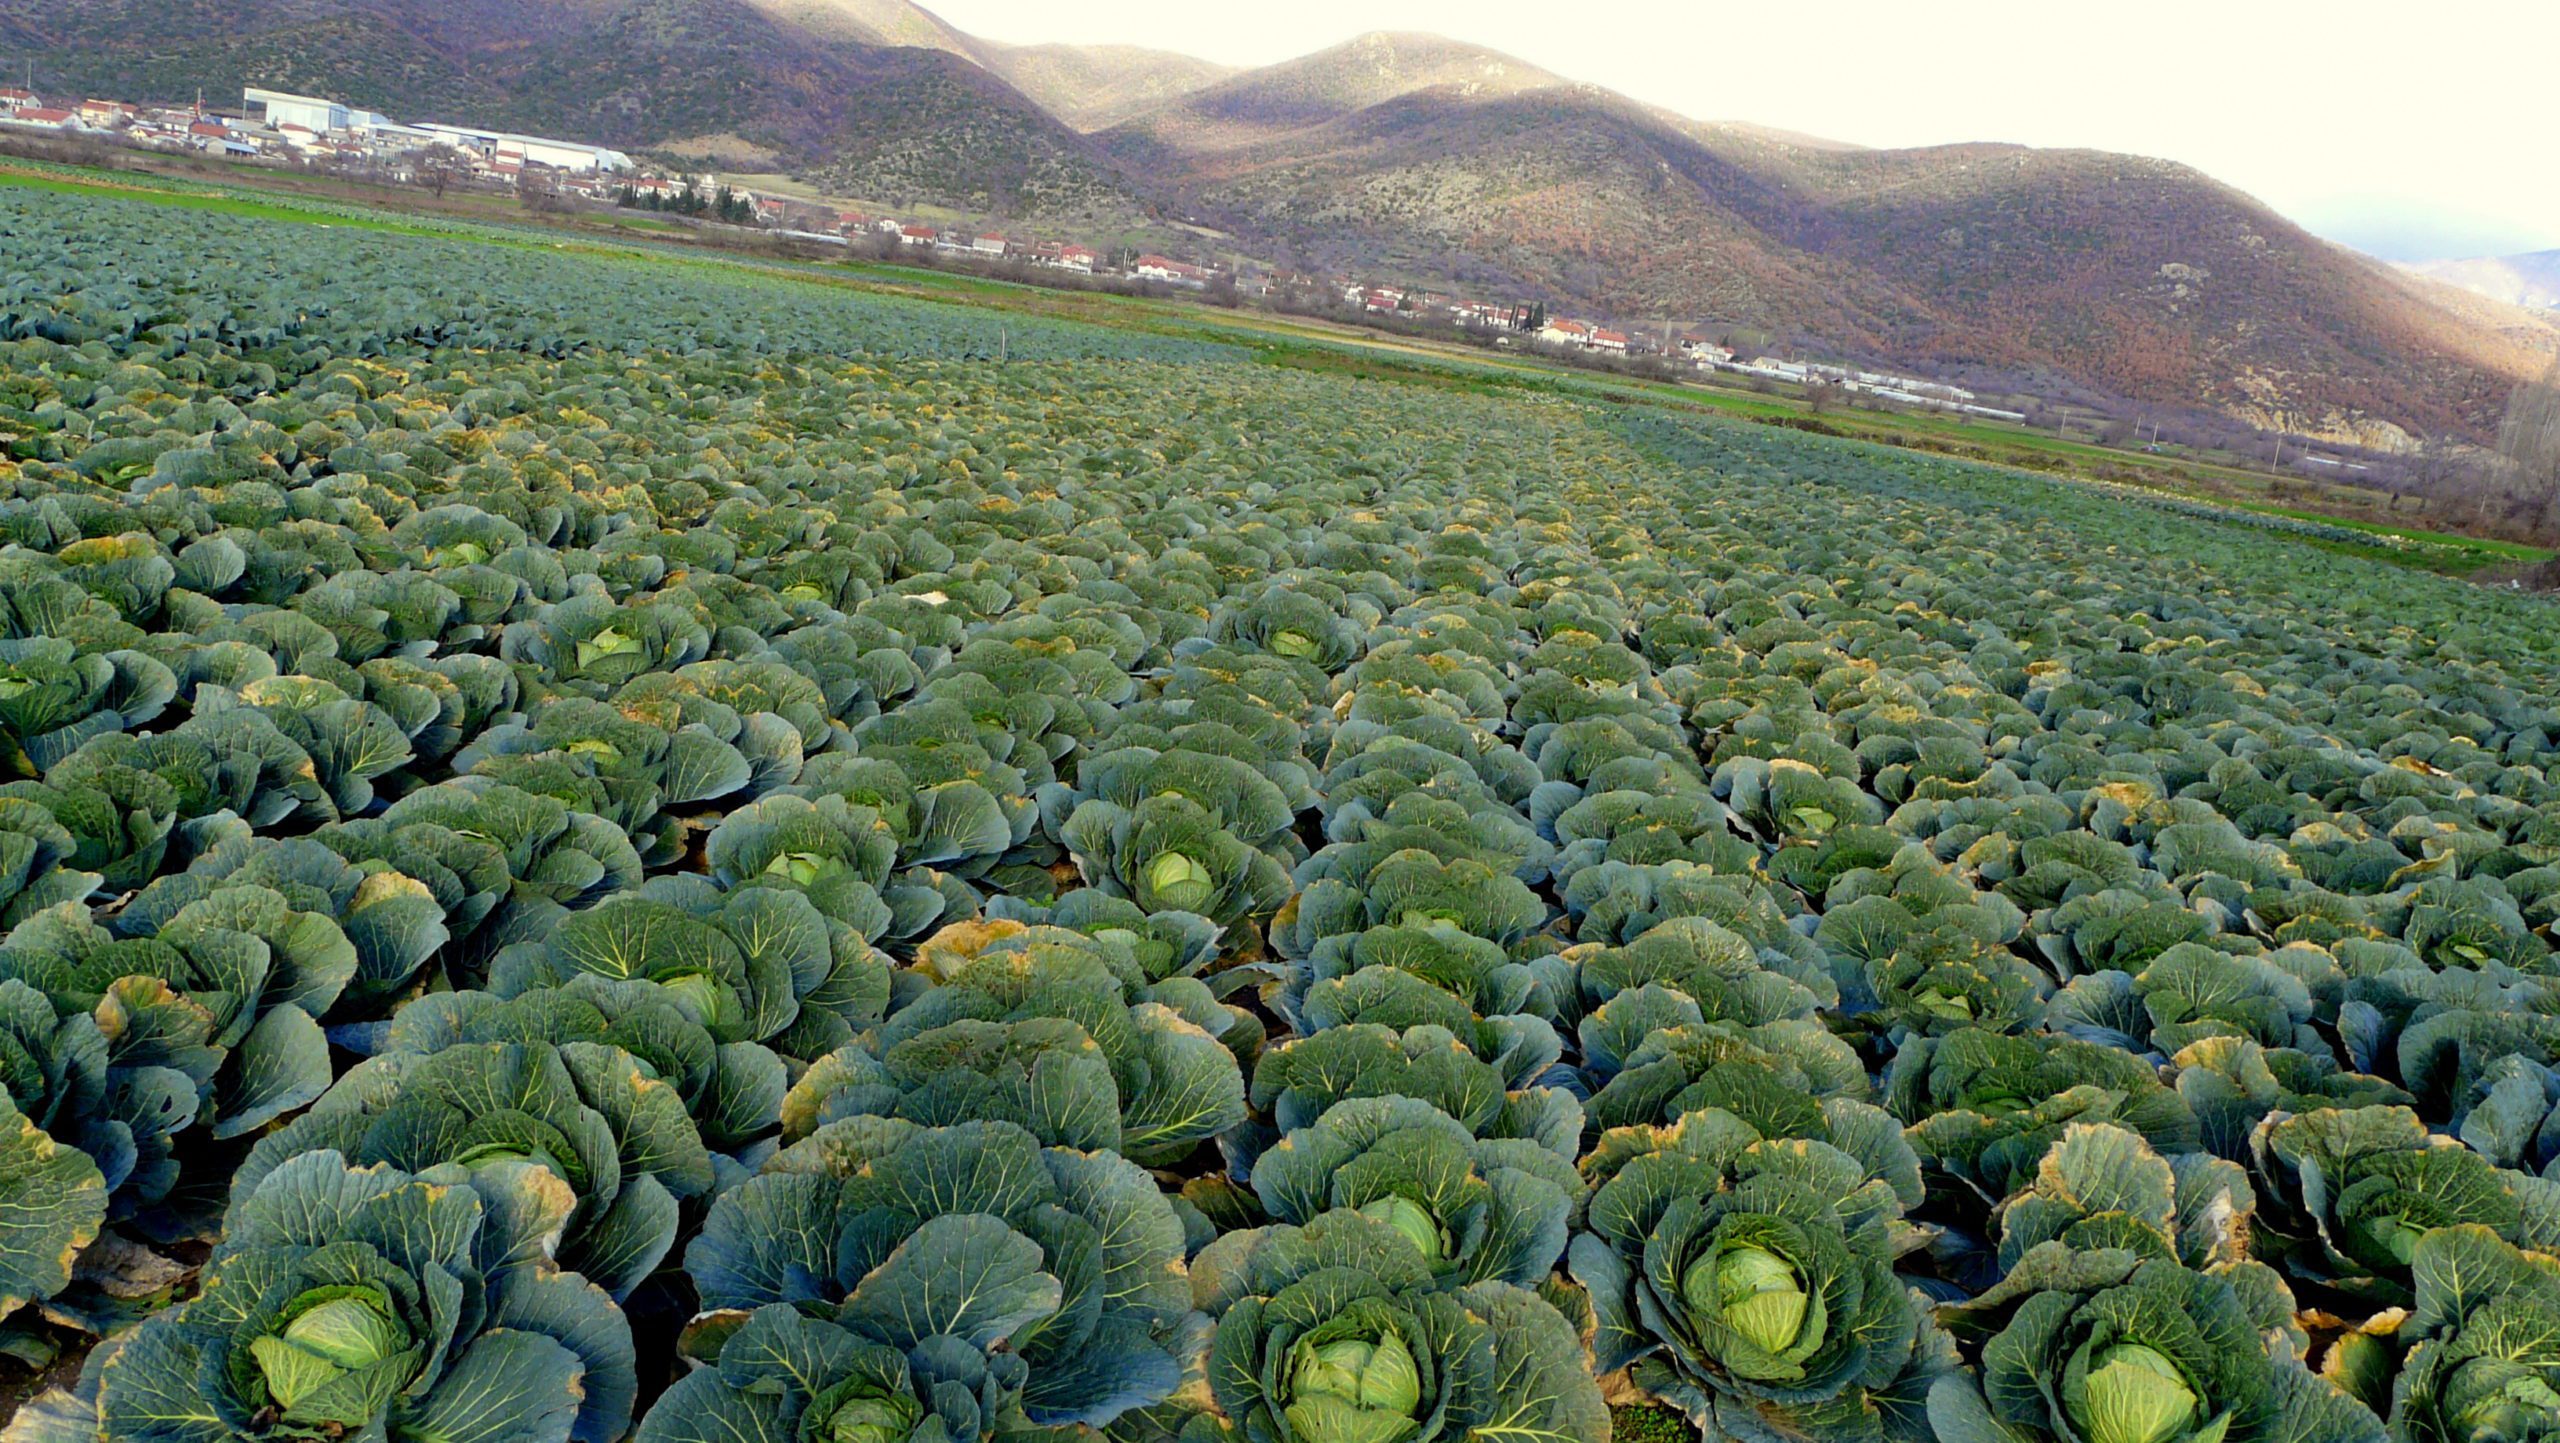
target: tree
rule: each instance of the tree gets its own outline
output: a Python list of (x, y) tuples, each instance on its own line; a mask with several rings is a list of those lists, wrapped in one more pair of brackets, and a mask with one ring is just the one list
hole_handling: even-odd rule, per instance
[(417, 177), (439, 200), (445, 195), (454, 178), (455, 158), (448, 148), (441, 146), (429, 146), (418, 152)]
[(2519, 384), (2511, 396), (2496, 446), (2507, 486), (2528, 504), (2541, 530), (2560, 531), (2560, 358), (2538, 380)]
[(555, 179), (549, 171), (528, 167), (518, 178), (517, 190), (519, 202), (525, 209), (538, 212), (555, 211), (562, 208), (563, 202)]
[(2450, 503), (2469, 480), (2467, 473), (2470, 469), (2464, 449), (2457, 437), (2448, 432), (2437, 432), (2423, 438), (2411, 457), (2406, 472), (2406, 489), (2414, 492), (2419, 508)]

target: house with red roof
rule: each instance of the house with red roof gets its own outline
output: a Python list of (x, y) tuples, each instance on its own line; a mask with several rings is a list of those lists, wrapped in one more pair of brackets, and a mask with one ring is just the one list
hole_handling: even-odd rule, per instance
[(1209, 272), (1204, 268), (1150, 253), (1137, 258), (1132, 268), (1132, 274), (1141, 279), (1193, 286), (1205, 285)]

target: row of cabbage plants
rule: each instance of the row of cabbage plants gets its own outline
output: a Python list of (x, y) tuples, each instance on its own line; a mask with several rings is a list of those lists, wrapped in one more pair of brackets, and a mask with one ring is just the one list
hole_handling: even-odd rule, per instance
[[(723, 290), (720, 328), (685, 347), (605, 262), (501, 251), (475, 257), (514, 320), (457, 338), (420, 275), (459, 243), (397, 236), (279, 239), (108, 202), (9, 197), (13, 220), (193, 255), (143, 274), (161, 309), (106, 327), (80, 260), (29, 258), (0, 319), (0, 1312), (15, 1356), (94, 1338), (76, 1377), (20, 1407), (0, 1438), (941, 1442), (1104, 1433), (1128, 1443), (1606, 1443), (1613, 1404), (1658, 1406), (1713, 1440), (2239, 1443), (2526, 1439), (2560, 1433), (2560, 1000), (2550, 943), (2560, 908), (2559, 640), (2550, 607), (1948, 461), (1590, 406), (1348, 382), (1058, 326), (1051, 358), (998, 364), (829, 327), (855, 300), (775, 282)], [(365, 247), (363, 267), (324, 280), (297, 247)]]

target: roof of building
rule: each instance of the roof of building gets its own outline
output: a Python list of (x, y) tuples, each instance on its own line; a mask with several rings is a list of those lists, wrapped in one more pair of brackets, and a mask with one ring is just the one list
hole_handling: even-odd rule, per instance
[(267, 102), (280, 101), (326, 107), (336, 107), (340, 103), (326, 98), (273, 90), (253, 86), (244, 88), (244, 99), (255, 99)]

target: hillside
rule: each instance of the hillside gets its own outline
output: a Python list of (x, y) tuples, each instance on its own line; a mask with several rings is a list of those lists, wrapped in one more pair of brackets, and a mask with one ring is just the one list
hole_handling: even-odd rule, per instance
[(1740, 322), (1809, 348), (2023, 382), (2063, 379), (2138, 402), (2205, 408), (2308, 433), (2389, 446), (2405, 431), (2482, 432), (2551, 329), (2463, 303), (2308, 234), (2244, 195), (2182, 166), (2130, 157), (1996, 145), (1879, 152), (1670, 116), (1594, 87), (1561, 85), (1491, 94), (1431, 85), (1306, 124), (1325, 104), (1262, 108), (1260, 126), (1215, 121), (1257, 111), (1224, 99), (1265, 94), (1254, 73), (1220, 84), (1104, 138), (1115, 154), (1184, 190), (1202, 218), (1311, 267), (1370, 263), (1376, 271), (1537, 297), (1615, 317)]
[(2560, 308), (2560, 249), (2505, 256), (2406, 264), (2405, 270), (2508, 304), (2536, 308)]
[(33, 58), (39, 88), (173, 99), (197, 92), (234, 101), (242, 83), (328, 94), (407, 118), (453, 118), (634, 148), (675, 147), (714, 164), (732, 154), (799, 171), (845, 193), (1005, 214), (1038, 213), (1076, 222), (1123, 224), (1150, 203), (1080, 135), (970, 57), (936, 45), (886, 44), (860, 20), (926, 14), (845, 0), (162, 0), (0, 0), (0, 50)]
[(1495, 51), (1435, 36), (1377, 32), (1310, 55), (1233, 75), (1137, 118), (1104, 139), (1123, 157), (1146, 161), (1165, 151), (1191, 156), (1232, 151), (1347, 118), (1372, 107), (1421, 91), (1442, 90), (1471, 99), (1488, 100), (1562, 84), (1561, 78)]
[(2096, 152), (1971, 145), (1910, 151), (1789, 153), (1774, 171), (1809, 201), (1814, 223), (1801, 242), (1895, 284), (1947, 328), (1943, 332), (1884, 337), (1892, 351), (2020, 370), (2047, 365), (2136, 400), (2203, 404), (2258, 425), (2381, 445), (2394, 438), (2373, 420), (2422, 430), (2486, 430), (2551, 330), (2413, 284), (2384, 264), (2311, 235), (2244, 193), (2175, 163)]

